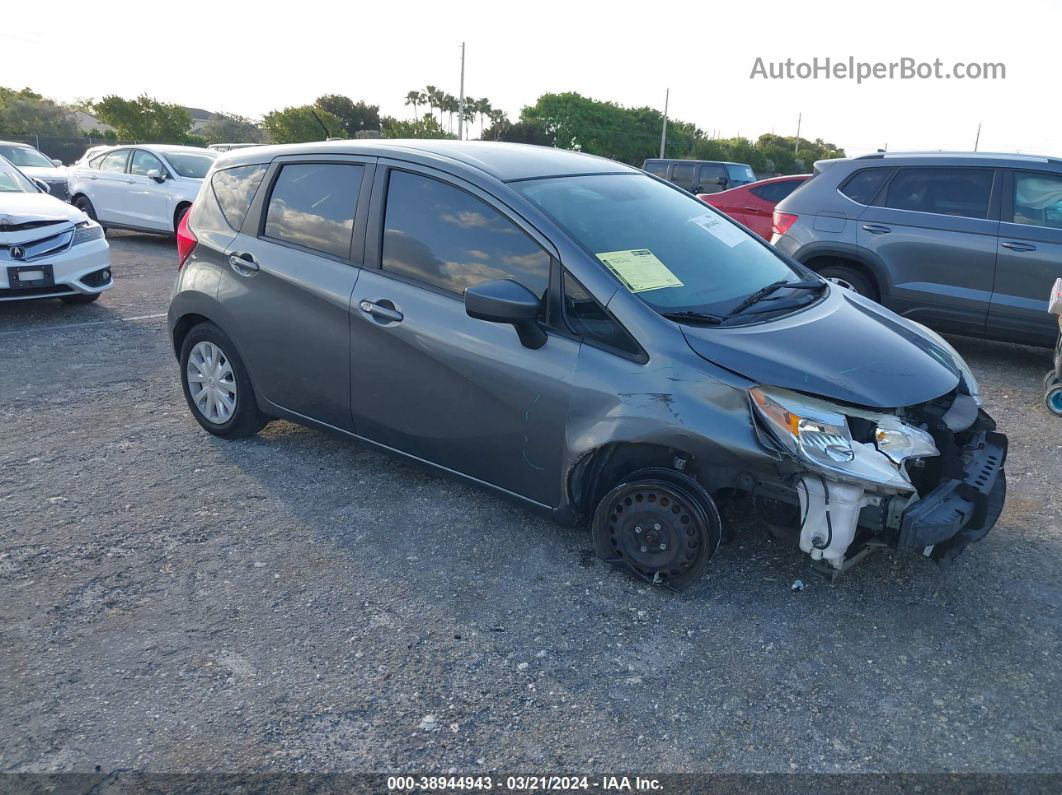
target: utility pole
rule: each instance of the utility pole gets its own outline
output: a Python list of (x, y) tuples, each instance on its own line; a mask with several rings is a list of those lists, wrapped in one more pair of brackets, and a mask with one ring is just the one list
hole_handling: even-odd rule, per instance
[(666, 137), (667, 129), (667, 120), (669, 96), (669, 88), (667, 88), (665, 95), (665, 105), (663, 115), (660, 149), (660, 154), (659, 156), (662, 160), (665, 156)]
[(798, 153), (799, 149), (800, 133), (801, 129), (802, 117), (802, 112), (798, 114), (798, 121), (795, 144), (794, 147), (794, 156), (796, 157)]
[(978, 151), (980, 133), (981, 131), (981, 124), (979, 122), (976, 135), (974, 148), (974, 152)]
[(465, 42), (461, 42), (461, 64), (460, 79), (459, 102), (458, 140), (464, 140), (463, 134), (465, 110), (464, 79), (465, 63)]

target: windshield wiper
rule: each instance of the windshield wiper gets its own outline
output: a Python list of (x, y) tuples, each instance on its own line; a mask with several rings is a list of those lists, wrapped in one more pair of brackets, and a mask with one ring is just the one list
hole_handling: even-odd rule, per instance
[(667, 311), (659, 313), (664, 317), (679, 322), (696, 322), (714, 325), (721, 323), (725, 318), (722, 316), (694, 310), (682, 310), (680, 311)]
[(804, 281), (790, 282), (781, 280), (772, 283), (758, 290), (750, 295), (735, 307), (728, 315), (729, 317), (740, 313), (757, 303), (765, 299), (777, 291), (784, 288), (791, 289), (823, 289), (827, 283), (819, 281)]

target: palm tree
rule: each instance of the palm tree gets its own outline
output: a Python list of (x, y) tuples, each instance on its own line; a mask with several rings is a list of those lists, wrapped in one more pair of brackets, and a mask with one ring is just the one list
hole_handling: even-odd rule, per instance
[(425, 96), (421, 91), (413, 90), (408, 92), (405, 98), (405, 106), (413, 106), (414, 119), (418, 118), (418, 106), (425, 101)]
[(442, 92), (436, 87), (432, 85), (427, 85), (425, 88), (425, 100), (431, 110), (434, 118), (434, 111), (436, 107), (439, 107), (441, 112), (441, 106)]
[(480, 133), (480, 137), (482, 138), (484, 119), (484, 115), (489, 116), (492, 112), (494, 110), (489, 99), (484, 97), (476, 101), (475, 106), (475, 110), (479, 117)]
[(444, 92), (442, 100), (441, 110), (447, 113), (449, 118), (449, 132), (453, 134), (453, 114), (459, 111), (459, 103), (457, 98), (450, 94)]

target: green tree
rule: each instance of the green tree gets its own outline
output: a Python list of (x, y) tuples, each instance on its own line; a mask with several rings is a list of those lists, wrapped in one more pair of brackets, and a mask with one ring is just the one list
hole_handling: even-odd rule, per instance
[(183, 143), (192, 141), (197, 138), (190, 134), (192, 120), (189, 112), (179, 105), (160, 102), (143, 94), (133, 101), (110, 94), (92, 105), (93, 114), (103, 122), (115, 128), (118, 137), (125, 140), (152, 142)]
[(419, 105), (426, 104), (427, 97), (424, 92), (416, 90), (408, 91), (405, 97), (405, 106), (412, 106), (414, 119), (415, 121), (419, 116), (418, 109)]
[(503, 117), (498, 119), (482, 133), (481, 138), (485, 140), (490, 140), (539, 145), (544, 146), (554, 146), (554, 137), (545, 130), (541, 123), (533, 121), (519, 121), (514, 124)]
[(453, 134), (453, 115), (459, 111), (459, 102), (457, 98), (448, 93), (443, 93), (440, 111), (448, 114), (449, 122), (448, 128), (450, 133)]
[(234, 114), (216, 113), (210, 121), (200, 129), (199, 134), (207, 143), (264, 143), (264, 133), (257, 123), (250, 119)]
[(262, 125), (268, 134), (271, 141), (275, 143), (293, 143), (325, 140), (327, 138), (341, 135), (346, 131), (342, 120), (329, 112), (311, 105), (304, 105), (285, 108), (267, 113), (263, 119)]
[(421, 138), (444, 139), (453, 137), (446, 132), (431, 113), (425, 113), (421, 119), (412, 121), (407, 121), (386, 117), (382, 121), (382, 133), (385, 138)]
[(77, 135), (77, 125), (69, 109), (26, 88), (18, 91), (0, 86), (0, 132), (12, 135), (38, 135), (62, 137), (72, 137)]
[(427, 85), (424, 92), (425, 100), (428, 105), (433, 115), (436, 107), (441, 108), (444, 93), (436, 87), (432, 85)]
[(354, 102), (349, 97), (334, 94), (319, 97), (315, 102), (316, 107), (328, 112), (341, 120), (346, 135), (352, 138), (364, 130), (380, 130), (379, 106), (367, 104), (363, 101)]

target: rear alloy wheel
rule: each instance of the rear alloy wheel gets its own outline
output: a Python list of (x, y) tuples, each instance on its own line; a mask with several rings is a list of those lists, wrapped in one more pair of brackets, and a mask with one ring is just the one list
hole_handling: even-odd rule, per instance
[(879, 295), (875, 284), (865, 274), (854, 268), (841, 265), (832, 265), (819, 269), (818, 273), (828, 281), (851, 290), (865, 297), (875, 301), (879, 301)]
[(1062, 417), (1062, 383), (1056, 383), (1047, 390), (1044, 399), (1045, 405), (1052, 414)]
[(181, 354), (181, 381), (186, 400), (194, 416), (201, 426), (214, 435), (230, 438), (242, 438), (254, 435), (268, 422), (268, 418), (259, 411), (249, 376), (230, 339), (214, 324), (204, 323), (193, 328), (183, 342)]
[(597, 554), (608, 563), (626, 569), (641, 578), (677, 591), (686, 590), (703, 572), (709, 559), (716, 553), (721, 537), (721, 520), (713, 500), (696, 482), (682, 475), (645, 471), (614, 488), (599, 503), (593, 519), (593, 534)]

